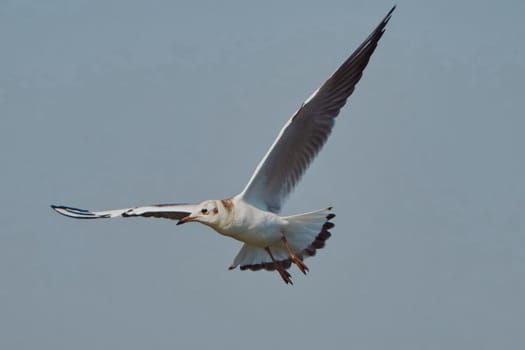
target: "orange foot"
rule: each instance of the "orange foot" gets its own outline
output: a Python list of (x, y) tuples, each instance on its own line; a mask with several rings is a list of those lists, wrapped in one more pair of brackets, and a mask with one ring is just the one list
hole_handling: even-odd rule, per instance
[(297, 266), (301, 271), (302, 273), (306, 275), (309, 270), (309, 269), (305, 263), (303, 262), (303, 258), (300, 256), (298, 256), (294, 253), (287, 240), (283, 235), (282, 240), (283, 242), (288, 251), (290, 258)]
[(276, 269), (285, 283), (293, 285), (290, 273), (285, 269), (281, 263), (274, 258), (269, 247), (264, 248), (271, 258), (274, 265)]

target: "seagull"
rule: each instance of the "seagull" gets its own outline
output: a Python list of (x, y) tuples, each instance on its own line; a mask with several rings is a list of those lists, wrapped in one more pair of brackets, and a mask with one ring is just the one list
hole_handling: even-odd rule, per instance
[(293, 263), (305, 275), (309, 270), (303, 259), (315, 255), (317, 250), (323, 248), (331, 235), (330, 230), (335, 226), (331, 220), (335, 217), (331, 207), (291, 216), (280, 216), (281, 205), (291, 192), (326, 141), (342, 108), (353, 91), (370, 59), (396, 7), (395, 5), (368, 37), (336, 71), (299, 108), (287, 122), (255, 170), (244, 189), (238, 194), (230, 198), (219, 200), (207, 200), (197, 204), (163, 204), (102, 211), (92, 211), (65, 206), (51, 205), (52, 209), (65, 216), (80, 219), (92, 219), (122, 217), (144, 217), (163, 218), (177, 220), (177, 225), (193, 222), (197, 222), (209, 226), (220, 234), (243, 242), (242, 246), (229, 268), (234, 270), (238, 265), (241, 270), (260, 270), (277, 271), (285, 284), (293, 284), (288, 270)]

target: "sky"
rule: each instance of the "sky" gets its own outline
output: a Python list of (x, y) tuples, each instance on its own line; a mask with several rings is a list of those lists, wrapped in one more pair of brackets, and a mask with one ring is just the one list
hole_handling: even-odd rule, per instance
[(48, 205), (59, 204), (97, 210), (170, 202), (197, 202), (212, 198), (227, 198), (239, 192), (289, 116), (341, 64), (395, 4), (388, 1), (171, 1), (5, 0), (0, 2), (0, 164), (0, 349), (267, 349), (271, 348), (428, 349), (525, 349), (525, 144), (524, 131), (525, 29), (523, 25), (524, 1), (397, 1), (397, 8), (358, 86), (337, 120), (333, 134), (283, 208), (284, 216), (334, 206), (336, 228), (326, 247), (307, 262), (311, 271), (306, 277), (292, 267), (294, 286), (285, 286), (276, 272), (227, 271), (241, 244), (198, 224), (176, 226), (173, 221), (148, 219), (74, 220), (55, 214)]

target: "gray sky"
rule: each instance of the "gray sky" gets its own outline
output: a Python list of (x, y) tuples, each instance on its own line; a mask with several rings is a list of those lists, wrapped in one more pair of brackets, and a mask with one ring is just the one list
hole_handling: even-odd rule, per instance
[(250, 4), (245, 1), (0, 1), (0, 115), (0, 159), (2, 164), (0, 194), (0, 349), (266, 349), (270, 348), (439, 349), (523, 349), (525, 345), (525, 187), (523, 82), (525, 78), (524, 1), (401, 1), (357, 89), (337, 121), (333, 135), (282, 210), (287, 215), (334, 205), (337, 225), (325, 249), (307, 262), (312, 271), (306, 277), (293, 267), (294, 287), (284, 286), (277, 273), (226, 270), (241, 244), (200, 225), (175, 226), (173, 221), (151, 219), (84, 221), (67, 219), (50, 211), (49, 204), (65, 204), (94, 210), (164, 202), (190, 202), (227, 197), (238, 193), (292, 111), (356, 48), (394, 4), (389, 1), (267, 1)]

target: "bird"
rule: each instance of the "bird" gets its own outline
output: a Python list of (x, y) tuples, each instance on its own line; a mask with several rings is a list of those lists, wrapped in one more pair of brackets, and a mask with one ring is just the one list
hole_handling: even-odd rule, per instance
[(101, 211), (93, 211), (60, 205), (51, 205), (52, 209), (65, 216), (80, 219), (147, 217), (177, 220), (177, 225), (195, 222), (208, 226), (220, 234), (244, 243), (228, 269), (255, 270), (277, 271), (286, 284), (293, 284), (289, 269), (294, 263), (305, 276), (309, 269), (303, 260), (316, 254), (331, 236), (335, 215), (330, 207), (296, 215), (280, 216), (281, 207), (325, 143), (333, 128), (336, 118), (352, 93), (377, 46), (396, 7), (394, 5), (376, 28), (327, 80), (309, 97), (304, 101), (283, 127), (241, 192), (235, 196), (220, 200), (206, 200), (197, 204), (162, 204)]

